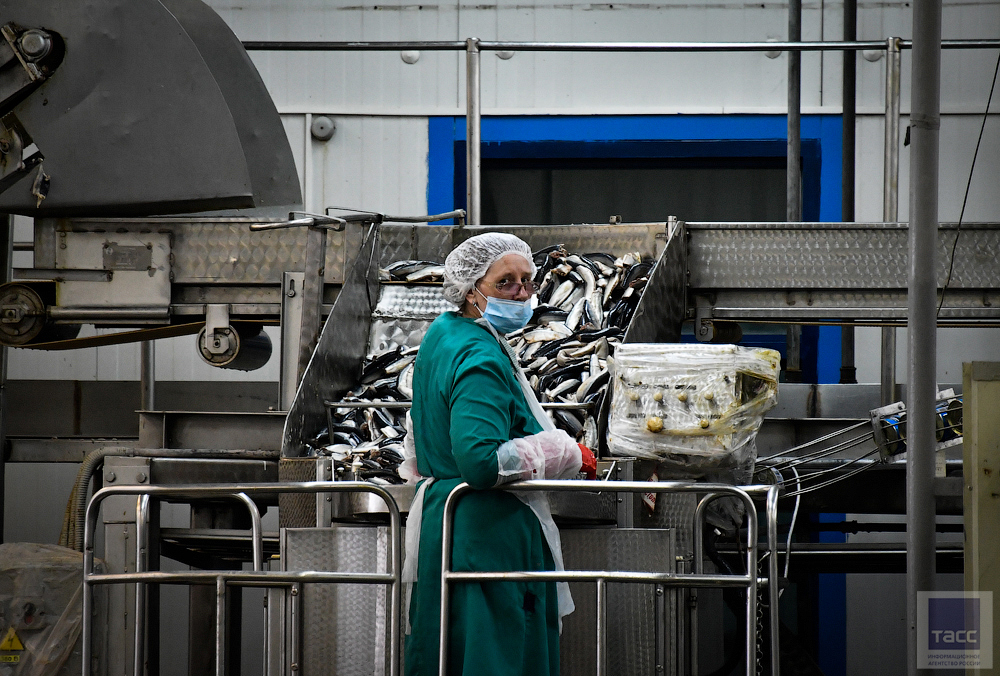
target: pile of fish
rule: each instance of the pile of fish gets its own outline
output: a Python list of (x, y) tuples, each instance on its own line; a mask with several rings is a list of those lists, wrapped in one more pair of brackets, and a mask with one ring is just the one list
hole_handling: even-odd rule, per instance
[[(634, 252), (618, 258), (604, 253), (573, 254), (560, 244), (536, 252), (538, 302), (529, 325), (506, 336), (541, 403), (554, 402), (567, 406), (549, 411), (557, 427), (597, 448), (596, 421), (608, 389), (609, 375), (607, 361), (621, 341), (653, 266)], [(418, 347), (399, 347), (365, 358), (358, 386), (342, 398), (344, 404), (370, 402), (371, 406), (355, 407), (345, 405), (331, 410), (330, 426), (309, 443), (311, 453), (332, 455), (337, 479), (359, 478), (382, 484), (403, 483), (396, 470), (402, 460), (406, 407), (393, 404), (412, 400), (412, 370)], [(414, 282), (437, 281), (444, 272), (441, 264), (418, 261), (399, 261), (380, 271), (383, 280)]]
[(406, 434), (405, 417), (408, 406), (393, 406), (399, 402), (409, 402), (412, 398), (411, 382), (413, 365), (418, 348), (401, 346), (366, 358), (363, 363), (360, 384), (340, 399), (343, 404), (373, 403), (371, 406), (340, 406), (330, 411), (330, 426), (309, 442), (309, 454), (330, 455), (334, 462), (334, 470), (337, 480), (360, 479), (382, 484), (399, 484), (405, 481), (398, 475), (398, 466), (403, 460), (403, 438)]
[(567, 252), (563, 245), (556, 245), (534, 253), (534, 261), (538, 269), (535, 281), (540, 285), (537, 311), (547, 311), (550, 319), (560, 319), (572, 332), (581, 327), (602, 328), (615, 327), (626, 328), (636, 308), (653, 266), (653, 262), (643, 262), (639, 253), (629, 253), (619, 258), (604, 253), (574, 254)]
[(444, 266), (438, 263), (416, 260), (404, 260), (394, 262), (385, 268), (379, 270), (379, 277), (380, 281), (415, 283), (440, 282), (444, 279)]

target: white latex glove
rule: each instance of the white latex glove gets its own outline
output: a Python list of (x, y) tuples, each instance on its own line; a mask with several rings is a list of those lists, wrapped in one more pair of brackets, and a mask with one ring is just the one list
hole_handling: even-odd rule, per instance
[(567, 479), (575, 477), (580, 470), (582, 462), (580, 449), (576, 442), (563, 430), (559, 430), (545, 431), (523, 438), (513, 439), (501, 445), (498, 449), (498, 485), (520, 480), (541, 479)]

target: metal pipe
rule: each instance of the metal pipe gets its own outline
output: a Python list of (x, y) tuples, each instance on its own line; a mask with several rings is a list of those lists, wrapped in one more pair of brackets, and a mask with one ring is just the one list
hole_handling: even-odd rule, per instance
[[(140, 581), (136, 583), (134, 613), (135, 630), (134, 635), (134, 649), (133, 676), (141, 676), (144, 672), (144, 658), (146, 607), (145, 598), (146, 584)], [(148, 494), (137, 497), (136, 514), (136, 572), (145, 572), (148, 564), (148, 540), (149, 498)]]
[(767, 541), (769, 554), (768, 559), (768, 579), (770, 643), (771, 671), (772, 676), (780, 676), (780, 629), (778, 567), (778, 543), (777, 522), (779, 487), (773, 486), (767, 491), (766, 507)]
[(226, 666), (226, 606), (227, 596), (226, 581), (224, 577), (218, 576), (216, 580), (216, 606), (215, 629), (216, 661), (216, 676), (225, 676)]
[(936, 337), (937, 259), (940, 119), (941, 27), (942, 0), (926, 0), (912, 4), (913, 34), (911, 113), (909, 266), (908, 283), (908, 385), (907, 389), (908, 455), (906, 462), (908, 674), (931, 673), (917, 668), (918, 633), (917, 628), (918, 593), (933, 591), (935, 566), (935, 508), (934, 499), (935, 441), (934, 416), (936, 393)]
[[(7, 395), (8, 357), (8, 348), (0, 345), (0, 449), (7, 449), (8, 414)], [(0, 269), (0, 281), (5, 283), (10, 281), (13, 264), (13, 248), (10, 243), (14, 236), (14, 217), (11, 213), (0, 219), (0, 236), (6, 245), (2, 252), (2, 269)], [(7, 453), (0, 453), (0, 543), (4, 542), (3, 533), (5, 514), (5, 499), (6, 495), (5, 484)]]
[(307, 212), (311, 211), (312, 197), (311, 185), (312, 171), (312, 145), (311, 136), (312, 114), (307, 112), (303, 117), (304, 124), (303, 129), (304, 133), (303, 142), (303, 179), (302, 190), (303, 210)]
[[(228, 585), (271, 587), (307, 582), (322, 583), (386, 584), (392, 586), (392, 603), (388, 611), (394, 615), (389, 621), (391, 635), (390, 656), (390, 676), (398, 676), (400, 664), (399, 641), (399, 619), (401, 588), (401, 520), (398, 507), (390, 493), (380, 486), (363, 482), (290, 482), (286, 483), (155, 486), (120, 486), (105, 488), (95, 494), (87, 506), (84, 531), (84, 568), (82, 622), (84, 676), (91, 673), (93, 585), (142, 582), (164, 584), (215, 584), (218, 591)], [(95, 532), (102, 502), (112, 496), (145, 494), (154, 497), (181, 497), (190, 499), (216, 497), (231, 497), (248, 500), (253, 495), (309, 493), (364, 492), (376, 494), (386, 503), (390, 518), (390, 548), (393, 570), (388, 573), (271, 572), (262, 570), (225, 572), (207, 571), (164, 572), (160, 571), (94, 575), (93, 570)]]
[(466, 95), (467, 101), (466, 124), (466, 158), (467, 188), (466, 201), (467, 221), (468, 225), (481, 225), (481, 219), (481, 55), (479, 47), (480, 42), (478, 38), (469, 38), (466, 42), (467, 47), (466, 58)]
[[(791, 50), (788, 54), (787, 85), (787, 154), (786, 177), (786, 221), (801, 222), (801, 138), (800, 134), (801, 92), (801, 53)], [(801, 37), (801, 0), (790, 0), (788, 7), (788, 34), (789, 42), (799, 42)]]
[[(458, 572), (451, 572), (451, 548), (454, 528), (453, 523), (456, 507), (462, 496), (474, 490), (464, 482), (453, 488), (445, 501), (442, 527), (440, 593), (439, 675), (445, 676), (447, 672), (449, 603), (449, 580), (560, 581), (600, 581), (658, 583), (668, 587), (742, 587), (748, 590), (747, 613), (747, 676), (753, 676), (755, 669), (753, 658), (756, 641), (757, 579), (756, 571), (758, 528), (756, 509), (748, 492), (761, 493), (773, 487), (749, 486), (749, 492), (735, 486), (720, 484), (698, 484), (678, 481), (660, 482), (615, 481), (614, 492), (649, 492), (708, 493), (699, 503), (695, 511), (694, 528), (696, 545), (702, 544), (699, 534), (707, 503), (716, 498), (730, 496), (739, 499), (745, 507), (747, 518), (746, 575), (716, 575), (678, 574), (672, 571), (658, 573), (591, 571)], [(538, 491), (595, 492), (593, 481), (540, 480), (509, 483), (504, 489), (511, 491)], [(696, 570), (700, 567), (696, 550)]]
[[(897, 38), (887, 38), (886, 43), (887, 56), (886, 61), (885, 93), (883, 221), (893, 223), (898, 221), (899, 130), (901, 61), (900, 47), (901, 41)], [(896, 399), (896, 361), (897, 343), (895, 327), (883, 327), (881, 331), (881, 382), (880, 399), (883, 406), (893, 403)]]
[[(786, 222), (798, 222), (802, 220), (801, 205), (801, 53), (796, 51), (788, 51), (787, 84), (787, 146), (786, 169)], [(790, 382), (801, 382), (801, 325), (789, 325), (786, 331), (786, 379)], [(799, 42), (801, 35), (801, 0), (789, 0), (788, 11), (788, 42)]]
[(302, 308), (300, 326), (300, 337), (297, 370), (294, 382), (299, 383), (308, 365), (319, 339), (323, 320), (323, 300), (325, 284), (325, 270), (327, 235), (327, 230), (320, 227), (308, 227), (304, 280), (302, 292)]
[(263, 571), (263, 533), (260, 514), (259, 510), (254, 502), (246, 493), (240, 492), (234, 496), (246, 505), (251, 517), (252, 557), (253, 571)]
[(140, 379), (141, 397), (140, 406), (142, 411), (150, 411), (155, 410), (155, 345), (154, 341), (141, 341), (140, 366)]
[[(508, 51), (617, 52), (734, 52), (880, 50), (886, 48), (883, 41), (852, 41), (747, 42), (547, 42), (479, 41), (479, 50)], [(394, 51), (411, 50), (434, 51), (462, 51), (467, 49), (467, 41), (266, 41), (243, 41), (243, 47), (248, 51)], [(990, 39), (943, 40), (942, 47), (949, 49), (991, 49), (1000, 47), (1000, 40)], [(912, 41), (901, 41), (902, 49), (912, 49)]]
[(901, 56), (899, 38), (887, 38), (886, 43), (885, 118), (883, 206), (883, 222), (898, 222), (899, 133)]
[[(842, 207), (841, 221), (850, 222), (855, 221), (856, 143), (856, 52), (845, 49), (842, 55)], [(856, 384), (855, 343), (855, 330), (853, 325), (844, 324), (841, 328), (841, 366), (839, 383), (844, 384)], [(843, 40), (847, 42), (856, 40), (857, 12), (857, 0), (844, 0), (843, 17)]]
[(301, 594), (302, 590), (300, 584), (294, 584), (290, 590), (290, 625), (291, 643), (290, 656), (291, 660), (290, 669), (292, 674), (298, 673), (301, 660), (301, 634), (302, 630), (301, 625), (302, 621), (301, 612)]
[(603, 579), (596, 580), (596, 619), (597, 629), (596, 658), (597, 662), (596, 669), (596, 676), (605, 676), (607, 671), (607, 594), (606, 581)]

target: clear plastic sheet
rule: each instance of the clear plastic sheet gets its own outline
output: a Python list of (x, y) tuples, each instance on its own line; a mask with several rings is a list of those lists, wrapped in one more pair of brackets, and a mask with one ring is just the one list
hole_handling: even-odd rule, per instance
[[(70, 673), (80, 673), (80, 637), (82, 617), (82, 553), (53, 545), (29, 543), (7, 543), (0, 546), (0, 614), (4, 618), (2, 642), (0, 646), (5, 674), (32, 676), (54, 676)], [(103, 564), (95, 560), (95, 572), (104, 572)]]
[(707, 478), (714, 481), (745, 483), (751, 476), (756, 455), (755, 438), (765, 413), (776, 404), (780, 354), (774, 350), (749, 348), (730, 345), (686, 344), (633, 344), (622, 344), (616, 352), (612, 367), (612, 396), (609, 420), (609, 447), (613, 455), (636, 457), (658, 461), (660, 479)]

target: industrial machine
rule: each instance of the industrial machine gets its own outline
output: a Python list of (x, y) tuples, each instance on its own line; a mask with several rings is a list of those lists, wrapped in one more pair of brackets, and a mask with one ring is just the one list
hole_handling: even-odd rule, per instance
[[(431, 284), (410, 295), (380, 281), (379, 271), (400, 260), (436, 261), (480, 227), (432, 224), (433, 216), (394, 217), (363, 211), (304, 214), (289, 143), (265, 88), (237, 38), (201, 0), (105, 0), (99, 3), (0, 1), (0, 211), (34, 217), (34, 263), (0, 288), (0, 343), (52, 350), (197, 333), (200, 356), (214, 366), (252, 370), (267, 361), (272, 350), (262, 325), (281, 323), (282, 411), (255, 414), (143, 411), (136, 447), (105, 445), (85, 460), (75, 489), (67, 545), (85, 552), (84, 609), (103, 602), (108, 631), (84, 627), (83, 668), (110, 674), (156, 673), (160, 663), (161, 584), (189, 584), (186, 657), (191, 673), (235, 673), (244, 645), (238, 627), (244, 586), (267, 587), (262, 661), (267, 674), (320, 673), (334, 663), (338, 673), (381, 674), (397, 669), (402, 604), (399, 575), (401, 525), (413, 488), (335, 481), (337, 459), (313, 445), (357, 379), (366, 355), (411, 341), (442, 308)], [(650, 484), (656, 462), (605, 456), (600, 486), (551, 486), (564, 534), (568, 567), (592, 572), (575, 587), (582, 611), (569, 622), (563, 648), (568, 674), (612, 665), (609, 673), (677, 674), (720, 666), (724, 656), (710, 646), (735, 641), (710, 632), (724, 612), (722, 587), (740, 589), (746, 610), (735, 645), (748, 673), (778, 655), (777, 613), (755, 611), (777, 608), (777, 497), (779, 489), (817, 511), (880, 512), (900, 509), (902, 464), (892, 461), (906, 442), (899, 407), (868, 413), (882, 403), (861, 388), (822, 409), (835, 395), (815, 386), (791, 386), (758, 441), (761, 486), (745, 489), (686, 483)], [(620, 339), (625, 343), (677, 342), (691, 321), (698, 342), (728, 342), (738, 335), (736, 322), (898, 322), (906, 316), (906, 223), (687, 223), (671, 218), (661, 223), (510, 227), (537, 250), (560, 244), (570, 250), (623, 256), (633, 251), (653, 264)], [(939, 249), (955, 266), (940, 315), (943, 322), (996, 322), (1000, 313), (1000, 273), (994, 264), (1000, 225), (981, 225), (956, 227), (939, 230)], [(954, 461), (944, 461), (941, 510), (961, 509)], [(160, 528), (160, 505), (190, 504), (189, 528)], [(942, 445), (958, 440), (954, 392), (943, 394)], [(834, 479), (872, 480), (887, 490), (809, 492)], [(703, 494), (724, 493), (740, 501), (747, 526), (730, 509), (712, 513)], [(261, 510), (278, 507), (280, 534), (261, 533)], [(87, 507), (87, 487), (98, 469), (108, 490)], [(82, 323), (124, 330), (91, 338), (75, 337)], [(181, 573), (160, 571), (162, 557), (200, 569)], [(642, 587), (614, 580), (614, 572), (632, 571)], [(591, 655), (593, 623), (606, 632)], [(107, 586), (106, 602), (87, 590)], [(729, 541), (703, 540), (728, 530)], [(599, 432), (602, 408), (591, 408)]]

